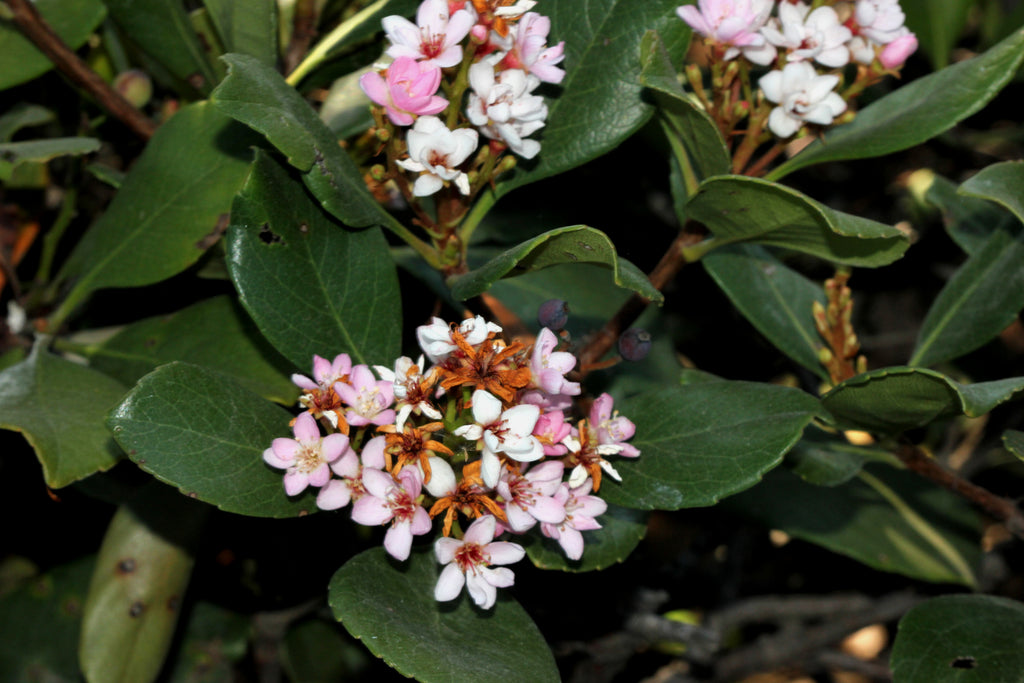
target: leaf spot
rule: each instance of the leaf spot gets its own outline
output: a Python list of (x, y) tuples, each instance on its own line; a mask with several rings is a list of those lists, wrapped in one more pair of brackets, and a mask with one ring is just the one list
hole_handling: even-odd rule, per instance
[(299, 225), (298, 229), (300, 233), (304, 234), (304, 235), (309, 233), (309, 227), (308, 223), (304, 222), (303, 222)]
[(977, 660), (971, 656), (957, 656), (950, 664), (950, 668), (961, 669), (974, 669), (977, 665)]
[(144, 347), (148, 349), (154, 348), (158, 344), (158, 339), (155, 337), (149, 337), (144, 342)]
[(129, 455), (132, 456), (137, 455), (137, 450), (135, 449), (130, 449), (129, 451)]
[(569, 251), (564, 251), (563, 253), (572, 261), (578, 261), (579, 257), (574, 253)]
[(273, 232), (268, 224), (264, 223), (261, 227), (258, 236), (261, 242), (268, 245), (277, 244), (283, 244), (283, 240), (280, 235)]
[(130, 574), (134, 572), (136, 568), (136, 562), (134, 558), (124, 558), (117, 563), (117, 572), (120, 574)]
[(168, 598), (166, 605), (168, 611), (172, 612), (176, 612), (180, 605), (180, 599), (178, 595), (173, 595)]
[(129, 611), (129, 617), (136, 618), (141, 616), (145, 609), (145, 604), (141, 600), (137, 600), (131, 604)]
[(190, 74), (187, 78), (188, 83), (195, 89), (200, 90), (205, 86), (206, 80), (200, 73), (196, 72), (197, 73)]
[(195, 492), (192, 492), (188, 493), (188, 495), (189, 497), (194, 499), (197, 498), (197, 493)]
[(594, 249), (592, 246), (583, 242), (577, 242), (578, 246), (582, 249), (586, 251), (593, 251)]

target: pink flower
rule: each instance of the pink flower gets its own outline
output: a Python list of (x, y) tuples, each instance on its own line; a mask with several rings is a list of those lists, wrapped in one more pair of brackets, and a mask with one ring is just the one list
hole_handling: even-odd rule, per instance
[(266, 449), (263, 454), (264, 461), (272, 467), (286, 470), (284, 477), (284, 487), (287, 495), (298, 495), (310, 485), (318, 487), (324, 486), (329, 481), (331, 472), (329, 464), (339, 458), (348, 446), (349, 440), (347, 436), (340, 434), (333, 434), (322, 438), (315, 419), (308, 413), (302, 413), (297, 417), (293, 428), (296, 439), (282, 438), (274, 439), (270, 448)]
[(438, 114), (448, 106), (448, 100), (436, 95), (441, 79), (441, 70), (436, 64), (425, 62), (421, 63), (410, 57), (398, 57), (387, 69), (386, 80), (376, 72), (365, 73), (360, 79), (360, 86), (372, 101), (385, 107), (388, 117), (395, 125), (406, 126), (412, 124), (416, 116)]
[(448, 0), (424, 0), (417, 12), (416, 25), (401, 16), (387, 16), (382, 21), (382, 25), (392, 45), (385, 53), (394, 58), (407, 57), (440, 67), (453, 67), (462, 60), (462, 49), (459, 44), (466, 36), (476, 20), (475, 12), (463, 8), (450, 16)]
[(677, 8), (677, 14), (699, 34), (727, 47), (723, 59), (729, 60), (739, 55), (742, 47), (756, 47), (764, 45), (766, 39), (758, 32), (765, 24), (774, 5), (773, 0), (699, 0), (698, 7), (687, 5)]
[(564, 505), (566, 517), (560, 524), (542, 523), (541, 529), (543, 534), (558, 541), (569, 559), (577, 560), (582, 557), (584, 541), (581, 531), (598, 529), (602, 527), (595, 518), (607, 511), (607, 503), (596, 496), (589, 495), (593, 482), (588, 478), (580, 486), (570, 489), (569, 485), (563, 483), (553, 498)]
[(366, 494), (353, 504), (352, 519), (358, 523), (369, 526), (383, 525), (391, 521), (391, 526), (385, 534), (384, 545), (387, 552), (398, 560), (404, 561), (410, 554), (413, 536), (427, 534), (431, 529), (431, 520), (426, 510), (416, 502), (421, 493), (422, 483), (421, 476), (416, 468), (406, 467), (399, 474), (398, 481), (386, 471), (367, 468), (363, 470), (362, 479)]
[(388, 408), (393, 401), (393, 386), (391, 382), (376, 379), (367, 365), (358, 365), (353, 368), (349, 383), (335, 383), (334, 389), (343, 402), (349, 406), (344, 416), (350, 425), (363, 426), (370, 424), (381, 425), (394, 423), (396, 415), (393, 409)]
[(564, 40), (551, 48), (545, 44), (550, 30), (550, 18), (533, 12), (527, 12), (511, 29), (508, 42), (508, 51), (503, 58), (502, 67), (521, 69), (545, 82), (560, 83), (565, 75), (565, 71), (554, 66), (564, 60)]
[(626, 457), (636, 457), (640, 455), (640, 451), (632, 445), (623, 443), (635, 434), (635, 426), (628, 418), (618, 415), (617, 411), (613, 412), (613, 399), (608, 393), (603, 393), (593, 402), (589, 416), (589, 423), (591, 427), (597, 430), (598, 442), (601, 446), (615, 446), (620, 447), (617, 454)]
[(351, 360), (348, 354), (343, 353), (336, 356), (332, 363), (318, 355), (314, 355), (313, 374), (313, 379), (297, 373), (291, 376), (293, 383), (308, 392), (329, 389), (334, 382), (345, 379), (351, 369)]
[(530, 366), (533, 385), (552, 395), (562, 394), (571, 396), (580, 394), (581, 389), (579, 383), (566, 381), (564, 375), (572, 370), (576, 363), (576, 357), (571, 353), (554, 350), (558, 344), (558, 339), (553, 332), (547, 328), (543, 328), (536, 339), (533, 349)]
[(514, 573), (506, 568), (491, 569), (490, 565), (503, 565), (518, 562), (526, 553), (518, 544), (506, 542), (492, 542), (496, 531), (496, 519), (490, 515), (485, 515), (476, 520), (466, 531), (463, 540), (441, 537), (435, 543), (435, 555), (438, 561), (445, 566), (440, 575), (434, 591), (435, 599), (442, 602), (456, 599), (465, 584), (475, 604), (484, 609), (492, 608), (496, 600), (496, 587), (510, 587), (514, 582)]
[(917, 50), (918, 46), (918, 41), (915, 34), (909, 32), (886, 44), (878, 56), (880, 62), (885, 69), (898, 69), (904, 64), (907, 58)]
[(538, 419), (532, 434), (541, 442), (545, 455), (564, 455), (568, 449), (565, 443), (566, 439), (571, 436), (572, 427), (566, 420), (562, 411), (556, 410), (541, 415)]
[(516, 533), (521, 533), (533, 527), (537, 521), (559, 525), (566, 518), (564, 504), (553, 497), (560, 487), (564, 468), (560, 461), (546, 461), (528, 470), (526, 474), (522, 475), (506, 472), (497, 485), (497, 491), (506, 502), (505, 510), (509, 528)]
[(362, 482), (362, 473), (364, 468), (383, 469), (385, 465), (384, 450), (386, 442), (384, 435), (372, 439), (365, 445), (361, 457), (350, 445), (342, 456), (330, 464), (331, 471), (340, 478), (332, 478), (319, 492), (316, 502), (318, 508), (325, 510), (334, 510), (345, 506), (352, 500), (358, 501), (366, 492)]

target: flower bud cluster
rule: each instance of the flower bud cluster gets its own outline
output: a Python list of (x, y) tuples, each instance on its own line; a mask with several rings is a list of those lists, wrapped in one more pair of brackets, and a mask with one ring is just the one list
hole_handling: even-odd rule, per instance
[(436, 600), (454, 600), (465, 586), (474, 602), (485, 609), (495, 604), (496, 588), (513, 585), (514, 575), (506, 566), (524, 557), (523, 547), (513, 542), (493, 540), (501, 534), (519, 535), (534, 529), (558, 542), (568, 558), (578, 561), (584, 550), (582, 531), (601, 528), (597, 519), (608, 507), (598, 494), (603, 474), (621, 479), (608, 457), (638, 457), (639, 450), (627, 443), (636, 430), (632, 422), (614, 411), (612, 397), (602, 393), (578, 422), (570, 418), (581, 385), (566, 378), (577, 362), (551, 330), (543, 328), (532, 346), (500, 339), (501, 328), (479, 316), (452, 326), (438, 318), (416, 330), (423, 357), (397, 359), (393, 367), (353, 365), (348, 355), (340, 354), (333, 362), (314, 356), (313, 378), (294, 374), (293, 381), (305, 392), (299, 401), (304, 410), (293, 423), (294, 438), (276, 438), (262, 456), (268, 465), (285, 470), (284, 487), (287, 495), (297, 495), (310, 486), (318, 487), (317, 506), (330, 511), (351, 505), (351, 519), (366, 526), (387, 526), (383, 547), (398, 560), (408, 559), (414, 537), (440, 529), (434, 550), (437, 560), (445, 565), (435, 590)]
[[(754, 127), (764, 123), (758, 109), (767, 113), (767, 128), (778, 138), (790, 138), (809, 124), (823, 126), (832, 124), (847, 110), (848, 100), (888, 72), (896, 72), (917, 48), (917, 38), (904, 26), (905, 16), (897, 0), (827, 0), (810, 5), (799, 0), (699, 0), (698, 4), (679, 7), (676, 12), (708, 45), (715, 95), (712, 100), (702, 96), (703, 88), (695, 84), (695, 90), (719, 125), (735, 126), (737, 100), (750, 90), (750, 83), (741, 83), (751, 66), (771, 69), (758, 80), (757, 102), (738, 109), (741, 114), (756, 106), (749, 116)], [(842, 69), (852, 63), (860, 65), (855, 82), (841, 94), (835, 90), (843, 80)], [(728, 63), (738, 63), (739, 68), (729, 68)], [(721, 95), (732, 88), (732, 97)]]
[[(381, 70), (365, 74), (359, 81), (364, 92), (377, 106), (378, 126), (407, 130), (405, 148), (397, 147), (391, 161), (405, 171), (417, 174), (410, 193), (415, 197), (429, 196), (452, 184), (463, 196), (472, 193), (468, 170), (493, 176), (498, 156), (506, 149), (527, 160), (539, 154), (540, 143), (527, 137), (544, 126), (548, 110), (543, 98), (533, 92), (543, 82), (560, 83), (565, 72), (556, 66), (563, 60), (563, 42), (551, 47), (546, 45), (551, 20), (530, 10), (536, 3), (530, 0), (423, 0), (414, 22), (400, 16), (387, 16), (381, 21), (390, 44), (385, 54), (393, 60)], [(479, 144), (481, 135), (492, 141), (486, 153), (470, 161)], [(461, 100), (469, 90), (465, 110)]]

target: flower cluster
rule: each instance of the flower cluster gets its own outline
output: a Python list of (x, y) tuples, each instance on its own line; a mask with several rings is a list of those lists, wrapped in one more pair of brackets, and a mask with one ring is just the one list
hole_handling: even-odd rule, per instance
[(636, 431), (632, 422), (614, 411), (612, 398), (606, 393), (595, 399), (583, 419), (571, 420), (573, 404), (581, 394), (581, 385), (566, 378), (577, 362), (555, 333), (543, 327), (532, 346), (502, 340), (500, 327), (478, 316), (453, 326), (437, 318), (416, 330), (423, 356), (398, 358), (393, 367), (354, 365), (345, 353), (331, 361), (315, 356), (312, 378), (296, 374), (292, 379), (304, 392), (299, 404), (306, 410), (294, 420), (294, 438), (276, 438), (263, 455), (266, 464), (284, 470), (285, 493), (296, 496), (310, 486), (318, 487), (317, 506), (330, 511), (351, 505), (352, 520), (368, 526), (387, 526), (383, 546), (395, 559), (407, 560), (415, 536), (426, 535), (437, 525), (442, 533), (434, 548), (437, 560), (444, 565), (434, 593), (438, 601), (455, 599), (465, 585), (474, 602), (485, 609), (494, 605), (497, 587), (511, 586), (515, 575), (506, 566), (524, 557), (523, 547), (513, 542), (493, 540), (503, 534), (518, 535), (538, 527), (541, 534), (557, 541), (569, 559), (578, 560), (584, 552), (583, 531), (596, 529), (608, 505), (597, 495), (604, 475), (620, 479), (610, 457), (638, 457), (639, 451), (627, 442)]
[[(905, 17), (897, 0), (827, 0), (810, 5), (798, 0), (699, 0), (698, 4), (679, 7), (677, 13), (709, 46), (709, 57), (716, 72), (716, 95), (713, 101), (703, 96), (703, 88), (696, 84), (695, 91), (721, 126), (732, 127), (736, 112), (749, 116), (754, 127), (765, 124), (777, 138), (790, 138), (810, 124), (821, 126), (833, 124), (847, 109), (847, 101), (888, 72), (896, 72), (917, 48), (917, 38), (904, 26)], [(758, 80), (759, 91), (756, 102), (740, 100), (744, 89), (736, 75), (752, 65), (771, 69)], [(835, 90), (843, 81), (843, 68), (852, 63), (859, 65), (856, 80), (841, 93)], [(726, 91), (735, 84), (737, 97), (720, 98), (718, 91)]]
[[(536, 3), (529, 0), (423, 0), (414, 22), (399, 16), (384, 17), (382, 24), (390, 44), (385, 54), (393, 60), (379, 71), (368, 72), (360, 80), (361, 87), (375, 105), (379, 131), (387, 131), (381, 138), (390, 144), (388, 173), (401, 174), (394, 166), (416, 175), (410, 193), (412, 197), (425, 197), (452, 186), (464, 197), (472, 193), (471, 177), (485, 182), (495, 176), (497, 158), (507, 149), (526, 160), (538, 155), (541, 143), (528, 137), (544, 126), (548, 110), (543, 98), (533, 93), (541, 82), (560, 83), (565, 72), (556, 66), (563, 60), (563, 43), (548, 47), (549, 19), (530, 10)], [(481, 135), (491, 141), (472, 159)]]

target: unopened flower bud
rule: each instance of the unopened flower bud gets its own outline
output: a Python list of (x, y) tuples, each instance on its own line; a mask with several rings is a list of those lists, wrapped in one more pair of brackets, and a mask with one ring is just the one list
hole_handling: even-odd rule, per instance
[(114, 81), (114, 88), (134, 106), (140, 108), (146, 105), (152, 97), (153, 88), (151, 80), (146, 73), (138, 69), (130, 69), (117, 75)]
[(377, 128), (375, 131), (375, 136), (380, 142), (385, 143), (389, 141), (391, 136), (390, 131), (386, 128)]
[(818, 350), (818, 359), (821, 364), (826, 365), (832, 362), (834, 357), (832, 353), (828, 348), (823, 347)]
[(386, 174), (386, 170), (384, 166), (380, 164), (374, 164), (370, 169), (370, 176), (375, 180), (379, 182), (384, 181)]
[(516, 157), (509, 155), (501, 159), (497, 166), (495, 173), (503, 173), (513, 169), (516, 165)]
[(569, 310), (568, 304), (564, 301), (559, 299), (551, 299), (546, 301), (539, 307), (537, 319), (541, 327), (545, 327), (556, 333), (563, 329), (567, 323)]
[(638, 328), (630, 328), (619, 337), (618, 344), (618, 350), (623, 359), (631, 361), (637, 361), (641, 360), (647, 356), (651, 348), (651, 335), (645, 330)]
[(488, 35), (488, 28), (479, 23), (471, 27), (470, 34), (471, 41), (477, 44), (483, 44), (487, 41)]
[(908, 57), (916, 51), (918, 47), (918, 41), (915, 34), (909, 33), (894, 40), (886, 45), (879, 54), (878, 58), (883, 67), (890, 70), (902, 67)]

